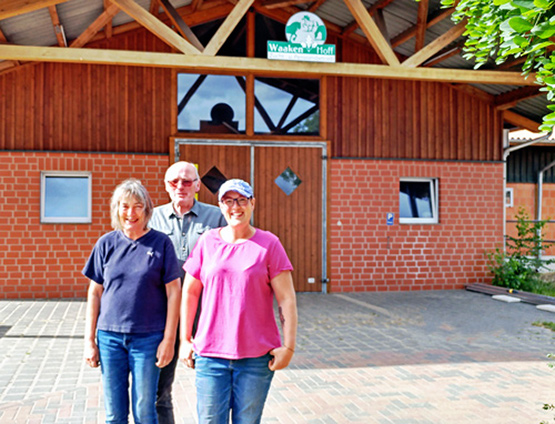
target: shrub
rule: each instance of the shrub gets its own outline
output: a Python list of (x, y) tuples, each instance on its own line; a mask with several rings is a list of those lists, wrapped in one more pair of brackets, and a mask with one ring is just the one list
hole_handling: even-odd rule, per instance
[(546, 261), (541, 258), (542, 246), (544, 236), (543, 231), (544, 227), (548, 221), (531, 221), (524, 208), (520, 207), (516, 215), (517, 223), (517, 237), (507, 236), (505, 250), (498, 248), (493, 252), (487, 252), (489, 270), (493, 275), (492, 283), (495, 285), (525, 291), (533, 291), (533, 288), (542, 283), (540, 272), (547, 265), (554, 262), (553, 260)]

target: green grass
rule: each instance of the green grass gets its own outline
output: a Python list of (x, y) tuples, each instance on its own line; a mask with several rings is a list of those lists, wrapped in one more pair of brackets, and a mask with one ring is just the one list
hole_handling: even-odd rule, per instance
[(547, 273), (542, 276), (540, 281), (533, 284), (530, 290), (532, 293), (555, 297), (555, 283), (554, 279), (555, 277), (554, 273)]
[(535, 321), (537, 322), (533, 322), (532, 325), (548, 329), (555, 332), (555, 323), (553, 322), (545, 322)]

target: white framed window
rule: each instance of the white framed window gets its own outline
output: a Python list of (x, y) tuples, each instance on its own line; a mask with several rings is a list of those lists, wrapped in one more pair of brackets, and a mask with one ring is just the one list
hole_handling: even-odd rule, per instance
[(439, 222), (438, 211), (438, 180), (434, 178), (400, 178), (399, 205), (399, 223), (404, 224), (431, 224)]
[(91, 172), (57, 171), (41, 171), (41, 192), (40, 215), (41, 223), (92, 223), (92, 218), (91, 205), (92, 195)]
[(513, 188), (505, 188), (505, 207), (513, 207)]

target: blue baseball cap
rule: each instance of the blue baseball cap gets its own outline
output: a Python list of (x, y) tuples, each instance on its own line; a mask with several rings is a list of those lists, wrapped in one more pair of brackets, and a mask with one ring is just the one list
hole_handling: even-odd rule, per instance
[(251, 186), (246, 182), (240, 179), (230, 179), (225, 182), (220, 186), (219, 191), (218, 200), (221, 201), (223, 196), (228, 192), (233, 191), (238, 193), (247, 198), (253, 198), (253, 190)]

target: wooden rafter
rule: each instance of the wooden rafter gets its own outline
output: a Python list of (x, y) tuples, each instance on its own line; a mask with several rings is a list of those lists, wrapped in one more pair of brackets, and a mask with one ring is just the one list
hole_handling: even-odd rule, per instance
[[(224, 18), (231, 12), (233, 5), (226, 1), (226, 2), (207, 9), (203, 9), (193, 13), (190, 5), (182, 7), (176, 10), (185, 21), (189, 27), (192, 27), (201, 24)], [(114, 27), (113, 34), (116, 35), (135, 30), (139, 28), (143, 28), (142, 25), (135, 21), (130, 22)], [(161, 21), (168, 24), (170, 23), (169, 19), (164, 14), (157, 16)], [(98, 35), (90, 41), (97, 41), (103, 39), (103, 35)]]
[(306, 3), (306, 0), (268, 0), (264, 2), (263, 1), (262, 6), (267, 8), (269, 9), (280, 8), (288, 6), (290, 6), (298, 4)]
[[(404, 43), (416, 35), (417, 25), (414, 25), (391, 40), (391, 43), (394, 48)], [(455, 6), (447, 9), (443, 10), (430, 19), (426, 24), (426, 30), (441, 21), (449, 17), (455, 10)]]
[[(113, 35), (113, 19), (110, 19), (106, 24), (104, 28), (105, 35), (107, 39), (110, 39)], [(104, 10), (106, 11), (112, 3), (108, 0), (104, 0)]]
[(255, 73), (262, 75), (288, 74), (305, 78), (324, 76), (334, 76), (376, 78), (399, 80), (412, 80), (460, 83), (471, 83), (513, 85), (535, 85), (535, 75), (531, 75), (526, 79), (518, 72), (504, 72), (481, 70), (470, 70), (435, 68), (411, 68), (400, 66), (391, 67), (382, 65), (350, 63), (318, 63), (283, 61), (274, 61), (258, 58), (230, 57), (221, 56), (213, 57), (204, 55), (186, 56), (181, 54), (135, 51), (94, 49), (92, 48), (64, 49), (57, 47), (47, 47), (12, 45), (0, 45), (0, 59), (48, 62), (107, 64), (126, 66), (139, 66), (165, 68), (180, 68), (198, 73), (219, 71), (232, 74)]
[(217, 31), (213, 36), (203, 52), (206, 55), (215, 56), (221, 47), (252, 5), (255, 0), (239, 0), (231, 12), (220, 26)]
[(203, 0), (193, 0), (191, 3), (191, 8), (193, 12), (194, 12), (200, 9), (203, 4)]
[(379, 29), (373, 19), (360, 0), (343, 0), (359, 24), (366, 37), (382, 61), (387, 64), (394, 66), (401, 64), (391, 46)]
[(157, 18), (144, 9), (132, 0), (110, 0), (118, 6), (122, 10), (163, 41), (170, 46), (185, 54), (200, 54), (199, 50), (197, 49), (190, 43), (172, 30)]
[(308, 10), (309, 12), (313, 12), (313, 13), (327, 0), (317, 0), (313, 3), (312, 3)]
[[(395, 0), (380, 0), (367, 9), (368, 13), (372, 16), (376, 13), (377, 10), (385, 8), (388, 4), (392, 3)], [(342, 32), (342, 34), (346, 36), (350, 34), (356, 30), (359, 26), (358, 22), (355, 19), (355, 21), (345, 27), (345, 28)]]
[(417, 18), (416, 30), (415, 39), (415, 52), (420, 51), (424, 47), (425, 43), (425, 36), (427, 27), (428, 5), (428, 0), (420, 0), (418, 7)]
[(170, 20), (181, 34), (184, 37), (194, 46), (201, 52), (204, 52), (204, 47), (191, 29), (185, 22), (181, 16), (173, 6), (168, 0), (159, 0), (160, 5), (168, 16)]
[(467, 84), (449, 84), (456, 90), (464, 93), (481, 100), (487, 103), (493, 104), (496, 97), (492, 95), (471, 85)]
[[(0, 62), (0, 71), (2, 71), (20, 65), (19, 61), (15, 60), (11, 60), (13, 61), (8, 61)], [(6, 39), (5, 35), (1, 29), (0, 30), (0, 45), (3, 44), (7, 44), (8, 42), (7, 37)]]
[(528, 86), (513, 90), (512, 91), (495, 96), (494, 105), (500, 110), (506, 110), (516, 105), (520, 101), (531, 98), (539, 96), (543, 94), (540, 90), (540, 85), (536, 86)]
[(421, 65), (423, 66), (430, 67), (440, 63), (446, 60), (451, 57), (458, 55), (462, 52), (462, 46), (457, 45), (452, 48), (448, 49), (429, 59)]
[(503, 120), (508, 123), (517, 127), (520, 128), (526, 129), (533, 132), (538, 132), (541, 124), (537, 122), (509, 110), (505, 110), (502, 114)]
[(466, 20), (463, 20), (453, 27), (448, 31), (433, 41), (421, 50), (417, 52), (412, 56), (405, 60), (402, 65), (408, 67), (414, 67), (418, 66), (461, 36), (466, 29)]
[(58, 45), (61, 47), (67, 47), (67, 41), (65, 35), (64, 29), (60, 22), (56, 7), (55, 5), (48, 7), (55, 34), (57, 39)]
[(0, 3), (0, 20), (1, 20), (20, 15), (26, 13), (38, 10), (59, 4), (69, 1), (70, 0), (36, 0), (32, 1), (28, 0), (2, 0)]
[(151, 0), (149, 9), (149, 13), (155, 16), (158, 15), (160, 5), (158, 0)]
[(81, 47), (88, 43), (101, 29), (105, 27), (120, 10), (118, 6), (114, 4), (110, 4), (106, 10), (82, 33), (69, 45), (73, 48)]

